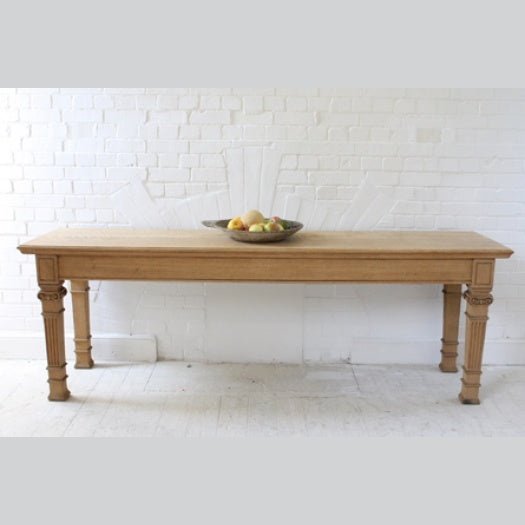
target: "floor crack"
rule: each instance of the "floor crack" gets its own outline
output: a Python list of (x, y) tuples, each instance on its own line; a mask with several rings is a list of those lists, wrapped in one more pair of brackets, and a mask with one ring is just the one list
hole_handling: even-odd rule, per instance
[(353, 376), (359, 393), (361, 394), (362, 393), (357, 376), (356, 377), (354, 365), (350, 364), (351, 369), (352, 373)]

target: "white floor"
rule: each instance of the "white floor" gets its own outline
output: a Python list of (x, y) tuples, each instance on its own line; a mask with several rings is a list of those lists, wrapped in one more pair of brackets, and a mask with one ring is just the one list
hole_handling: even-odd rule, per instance
[(283, 365), (233, 365), (193, 364), (165, 361), (151, 364), (99, 363), (91, 370), (79, 370), (69, 367), (69, 386), (73, 396), (66, 402), (48, 402), (45, 361), (2, 360), (0, 364), (0, 436), (308, 436), (525, 436), (525, 367), (485, 367), (482, 377), (481, 406), (466, 406), (459, 404), (460, 374), (442, 374), (434, 366), (396, 365), (325, 365), (305, 366)]

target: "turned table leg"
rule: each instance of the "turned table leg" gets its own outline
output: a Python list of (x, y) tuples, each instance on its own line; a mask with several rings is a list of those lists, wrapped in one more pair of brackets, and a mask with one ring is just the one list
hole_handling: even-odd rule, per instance
[(456, 362), (458, 345), (459, 324), (461, 301), (461, 294), (462, 284), (445, 284), (443, 290), (443, 336), (441, 340), (442, 344), (441, 354), (442, 354), (441, 360), (439, 367), (442, 372), (457, 372), (457, 366)]
[(40, 291), (38, 295), (42, 305), (42, 313), (44, 320), (47, 360), (48, 380), (50, 393), (48, 399), (52, 401), (64, 401), (69, 398), (70, 393), (67, 387), (67, 381), (65, 351), (64, 324), (63, 311), (64, 313), (63, 298), (67, 292), (63, 286), (63, 281), (59, 281), (55, 284), (40, 284)]
[(482, 358), (484, 345), (486, 326), (488, 319), (488, 309), (493, 300), (490, 289), (469, 286), (464, 295), (467, 302), (466, 317), (465, 358), (463, 369), (462, 388), (459, 397), (460, 401), (465, 404), (479, 404), (479, 394), (481, 371)]
[(87, 369), (92, 368), (94, 363), (91, 354), (92, 345), (91, 344), (90, 322), (89, 301), (89, 283), (85, 280), (71, 280), (71, 285), (72, 303), (74, 323), (74, 337), (76, 361), (75, 368), (80, 369)]

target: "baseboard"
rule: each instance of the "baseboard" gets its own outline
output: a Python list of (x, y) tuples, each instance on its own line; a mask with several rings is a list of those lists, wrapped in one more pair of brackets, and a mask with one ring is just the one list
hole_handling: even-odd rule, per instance
[(525, 340), (499, 341), (498, 340), (492, 341), (488, 340), (485, 346), (483, 362), (486, 364), (501, 365), (525, 365)]
[[(438, 364), (440, 359), (440, 341), (368, 339), (354, 339), (351, 346), (350, 361), (354, 364)], [(157, 358), (157, 350), (155, 337), (148, 335), (105, 334), (93, 337), (93, 356), (95, 360), (108, 361), (155, 362)], [(45, 359), (44, 338), (42, 333), (25, 333), (1, 332), (0, 337), (0, 359)], [(525, 365), (525, 340), (486, 340), (483, 362), (488, 365)], [(69, 362), (74, 362), (73, 341), (71, 334), (66, 334), (66, 355)], [(459, 351), (460, 357), (458, 362), (462, 363), (463, 345), (460, 343)], [(324, 362), (321, 354), (318, 360), (309, 360), (309, 362)]]
[[(367, 339), (358, 340), (354, 339), (350, 353), (350, 361), (355, 364), (438, 364), (441, 358), (439, 341), (428, 341), (416, 340), (412, 341)], [(489, 365), (525, 365), (525, 340), (486, 340), (483, 358), (483, 363)], [(464, 343), (460, 342), (458, 350), (459, 355), (458, 364), (463, 363)]]
[(428, 364), (439, 363), (440, 355), (440, 349), (439, 342), (433, 341), (408, 341), (387, 339), (383, 340), (379, 339), (365, 339), (353, 339), (349, 352), (351, 364)]
[[(92, 340), (93, 348), (93, 357), (95, 361), (120, 361), (155, 362), (157, 358), (156, 340), (153, 336), (147, 335), (104, 334), (99, 336), (93, 336)], [(45, 359), (45, 345), (43, 333), (8, 333), (2, 332), (0, 336), (0, 359)], [(74, 351), (73, 338), (72, 334), (66, 334), (66, 358), (69, 363), (74, 363)]]

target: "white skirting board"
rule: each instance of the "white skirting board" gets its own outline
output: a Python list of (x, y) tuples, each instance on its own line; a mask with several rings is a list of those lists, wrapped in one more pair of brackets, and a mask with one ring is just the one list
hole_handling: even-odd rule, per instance
[[(353, 339), (350, 351), (350, 361), (354, 364), (438, 364), (440, 359), (440, 341), (377, 339)], [(155, 337), (148, 335), (103, 334), (98, 336), (93, 336), (93, 356), (95, 360), (108, 361), (155, 362), (157, 358), (157, 347)], [(45, 359), (44, 336), (40, 333), (29, 333), (25, 334), (1, 332), (0, 337), (0, 359)], [(525, 365), (525, 340), (486, 340), (483, 363), (489, 365)], [(66, 334), (66, 354), (69, 364), (74, 362), (72, 334)], [(228, 360), (218, 352), (210, 356), (205, 354), (204, 362), (224, 362)], [(461, 365), (463, 360), (463, 344), (460, 342), (458, 364)], [(321, 354), (319, 360), (310, 359), (309, 362), (323, 362)], [(271, 362), (278, 361), (273, 353)]]
[[(155, 362), (157, 358), (156, 340), (153, 336), (145, 335), (104, 334), (99, 336), (93, 336), (92, 343), (94, 349), (92, 353), (95, 360), (108, 361), (122, 361)], [(10, 334), (0, 333), (0, 359), (45, 359), (45, 344), (43, 334), (38, 333), (18, 334)], [(74, 349), (73, 338), (72, 334), (66, 334), (66, 358), (69, 363), (74, 363)]]
[[(355, 364), (439, 364), (441, 357), (440, 351), (441, 345), (440, 341), (417, 340), (413, 341), (397, 340), (363, 339), (354, 339), (350, 352), (351, 356), (350, 361)], [(525, 340), (486, 340), (483, 357), (483, 364), (492, 365), (525, 365)], [(464, 342), (460, 341), (458, 349), (458, 366), (462, 366), (464, 353)]]

